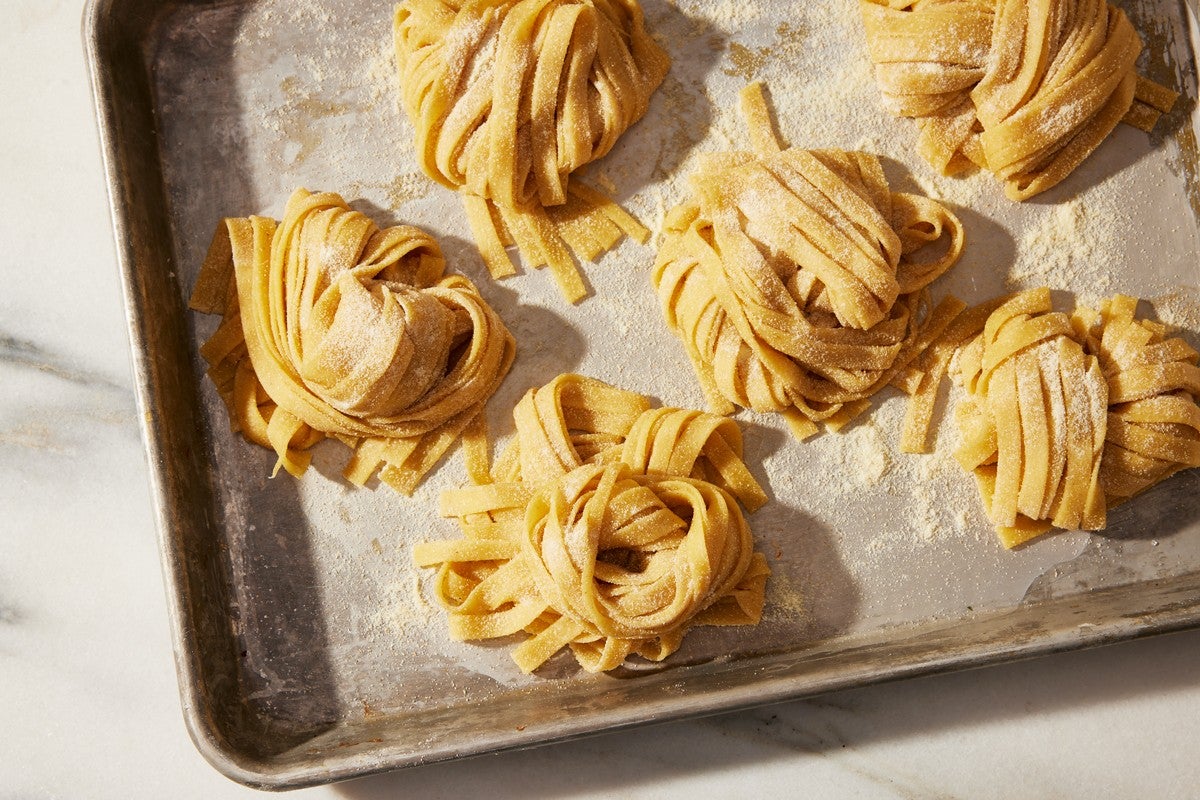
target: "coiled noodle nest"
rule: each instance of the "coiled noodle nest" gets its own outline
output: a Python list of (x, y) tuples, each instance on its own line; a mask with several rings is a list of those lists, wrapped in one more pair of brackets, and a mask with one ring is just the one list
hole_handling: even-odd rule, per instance
[(529, 266), (549, 265), (567, 299), (579, 300), (586, 293), (570, 253), (589, 262), (613, 246), (624, 233), (645, 242), (648, 230), (605, 197), (571, 179), (573, 172), (607, 154), (625, 131), (646, 113), (651, 95), (666, 75), (670, 60), (645, 30), (642, 10), (635, 0), (405, 0), (396, 10), (394, 33), (403, 104), (416, 130), (416, 155), (426, 174), (443, 185), (461, 191), (475, 239), (494, 278), (515, 273), (504, 246), (515, 243)]
[(265, 217), (228, 218), (218, 230), (191, 299), (193, 309), (223, 315), (222, 324), (201, 349), (235, 426), (247, 439), (277, 452), (279, 465), (296, 476), (307, 470), (311, 446), (327, 436), (342, 440), (355, 451), (344, 475), (361, 485), (380, 469), (380, 479), (408, 494), (463, 432), (481, 425), (484, 403), (497, 389), (513, 360), (516, 345), (504, 324), (465, 277), (444, 274), (445, 261), (435, 239), (411, 225), (381, 229), (334, 193), (312, 194), (300, 188), (289, 199), (282, 223)]

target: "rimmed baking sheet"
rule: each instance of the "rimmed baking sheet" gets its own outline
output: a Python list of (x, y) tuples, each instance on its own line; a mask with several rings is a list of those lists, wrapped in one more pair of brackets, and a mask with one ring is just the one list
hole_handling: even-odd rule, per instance
[[(565, 371), (579, 371), (682, 407), (704, 405), (685, 354), (663, 324), (648, 278), (654, 249), (627, 242), (584, 271), (595, 294), (575, 308), (563, 303), (548, 274), (534, 271), (497, 284), (485, 277), (456, 196), (426, 180), (417, 167), (391, 61), (390, 4), (283, 0), (157, 3), (149, 0), (92, 0), (87, 35), (159, 512), (162, 547), (186, 717), (201, 750), (229, 776), (256, 786), (285, 788), (927, 672), (968, 666), (1195, 625), (1200, 618), (1200, 474), (1183, 473), (1114, 513), (1104, 534), (1062, 533), (1009, 553), (995, 542), (970, 479), (948, 458), (956, 435), (942, 414), (938, 456), (907, 456), (897, 450), (904, 398), (884, 395), (867, 418), (844, 433), (797, 444), (777, 419), (743, 414), (748, 462), (773, 499), (749, 521), (772, 566), (765, 617), (757, 628), (696, 629), (668, 662), (588, 677), (562, 656), (531, 677), (520, 675), (504, 645), (453, 643), (409, 552), (413, 541), (457, 535), (435, 512), (438, 491), (465, 482), (460, 455), (448, 458), (410, 500), (380, 486), (355, 491), (339, 478), (345, 449), (322, 444), (304, 479), (269, 478), (274, 456), (234, 436), (196, 352), (217, 321), (185, 311), (185, 301), (216, 223), (222, 215), (280, 214), (293, 188), (337, 191), (380, 222), (418, 224), (439, 237), (454, 269), (474, 279), (518, 338), (519, 360), (489, 408), (493, 433), (511, 434), (510, 408), (525, 390)], [(1147, 42), (1143, 72), (1185, 94), (1153, 136), (1123, 126), (1067, 182), (1024, 206), (1011, 204), (991, 178), (938, 179), (915, 154), (913, 125), (883, 114), (870, 73), (855, 0), (808, 3), (644, 0), (648, 23), (675, 61), (647, 116), (586, 176), (653, 227), (682, 196), (697, 153), (748, 145), (733, 100), (749, 79), (766, 81), (784, 138), (794, 146), (862, 149), (881, 154), (894, 185), (944, 199), (962, 216), (969, 239), (965, 257), (934, 289), (975, 302), (1021, 286), (1045, 285), (1090, 301), (1119, 291), (1144, 297), (1161, 320), (1200, 331), (1200, 185), (1196, 130), (1196, 23), (1178, 0), (1124, 3)]]

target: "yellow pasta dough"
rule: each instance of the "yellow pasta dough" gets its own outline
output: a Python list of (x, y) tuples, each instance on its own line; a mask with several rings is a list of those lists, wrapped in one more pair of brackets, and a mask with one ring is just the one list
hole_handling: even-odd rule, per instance
[(754, 511), (767, 498), (742, 461), (741, 429), (730, 419), (696, 411), (652, 407), (646, 397), (568, 373), (525, 395), (514, 411), (517, 435), (491, 470), (475, 475), (476, 485), (442, 493), (441, 513), (458, 519), (464, 538), (418, 544), (413, 551), (417, 565), (438, 568), (437, 596), (449, 613), (450, 636), (459, 640), (489, 639), (524, 632), (531, 634), (512, 654), (522, 671), (532, 672), (563, 647), (570, 647), (580, 665), (590, 672), (613, 670), (633, 653), (658, 662), (674, 652), (691, 626), (756, 624), (760, 619), (768, 567), (754, 543), (737, 501)]
[(211, 377), (228, 407), (232, 426), (252, 442), (276, 451), (279, 466), (298, 476), (306, 470), (311, 457), (308, 448), (327, 436), (339, 439), (354, 450), (344, 475), (360, 486), (378, 471), (381, 480), (408, 495), (450, 446), (465, 434), (476, 440), (486, 436), (482, 409), (509, 369), (515, 353), (514, 341), (501, 320), (465, 277), (444, 275), (445, 261), (435, 240), (419, 229), (403, 225), (383, 230), (332, 193), (312, 194), (300, 188), (289, 199), (282, 222), (259, 216), (226, 219), (218, 229), (190, 301), (192, 309), (223, 315), (222, 324), (201, 349)]
[(621, 135), (646, 112), (650, 97), (666, 75), (670, 60), (645, 30), (642, 11), (636, 0), (406, 0), (396, 8), (394, 35), (404, 106), (415, 127), (417, 156), (425, 172), (437, 182), (461, 191), (475, 240), (493, 277), (515, 274), (505, 246), (515, 244), (529, 267), (549, 266), (566, 298), (574, 303), (587, 293), (571, 254), (590, 262), (615, 245), (624, 233), (644, 242), (649, 231), (609, 199), (571, 179), (572, 172), (608, 153)]
[(861, 0), (867, 43), (886, 107), (898, 116), (916, 118), (921, 128), (918, 152), (942, 174), (954, 174), (974, 164), (988, 170), (1004, 182), (1007, 196), (1021, 202), (1059, 183), (1087, 158), (1122, 120), (1148, 131), (1178, 98), (1175, 92), (1138, 76), (1134, 65), (1143, 44), (1123, 11), (1102, 0)]
[(1109, 401), (1105, 447), (1100, 470), (1100, 483), (1111, 508), (1180, 470), (1200, 465), (1200, 409), (1195, 401), (1200, 397), (1200, 371), (1197, 367), (1198, 353), (1179, 337), (1168, 338), (1166, 327), (1157, 322), (1135, 319), (1137, 299), (1117, 295), (1094, 312), (1084, 312), (1088, 335), (1086, 346), (1097, 358), (1108, 383)]
[(966, 393), (955, 412), (963, 441), (955, 456), (965, 469), (975, 474), (988, 514), (1005, 546), (1013, 547), (1054, 528), (1098, 530), (1106, 525), (1106, 511), (1182, 468), (1200, 466), (1200, 369), (1196, 369), (1197, 353), (1180, 338), (1167, 338), (1164, 326), (1134, 318), (1136, 299), (1118, 295), (1095, 311), (1081, 307), (1071, 315), (1053, 311), (1049, 289), (1038, 289), (1016, 295), (991, 312), (981, 333), (960, 351), (958, 372)]
[(742, 105), (756, 151), (708, 154), (690, 181), (694, 197), (670, 212), (652, 278), (667, 322), (685, 346), (713, 410), (729, 414), (735, 406), (783, 413), (800, 439), (813, 434), (821, 421), (836, 430), (867, 406), (867, 399), (905, 370), (963, 308), (952, 299), (922, 319), (927, 285), (958, 261), (964, 242), (963, 226), (948, 209), (927, 197), (891, 191), (876, 156), (836, 150), (781, 149), (772, 128), (760, 86), (754, 83), (743, 92)]

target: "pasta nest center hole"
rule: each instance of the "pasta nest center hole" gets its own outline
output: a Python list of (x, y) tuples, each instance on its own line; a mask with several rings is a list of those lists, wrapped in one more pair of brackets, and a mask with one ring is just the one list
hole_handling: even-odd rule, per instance
[(725, 491), (705, 481), (688, 478), (633, 474), (625, 463), (581, 466), (533, 496), (526, 513), (527, 537), (522, 545), (532, 564), (538, 591), (556, 610), (607, 636), (643, 638), (675, 631), (730, 590), (746, 571), (753, 549), (749, 531), (735, 500)]

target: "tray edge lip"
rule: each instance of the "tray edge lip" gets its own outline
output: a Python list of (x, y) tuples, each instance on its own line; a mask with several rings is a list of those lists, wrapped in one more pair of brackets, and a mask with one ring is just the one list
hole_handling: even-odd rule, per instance
[(171, 529), (160, 467), (163, 460), (162, 447), (154, 431), (150, 387), (146, 384), (143, 362), (148, 354), (137, 344), (144, 319), (135, 295), (132, 277), (136, 267), (127, 248), (131, 225), (124, 210), (124, 195), (117, 174), (122, 159), (116, 144), (113, 92), (101, 50), (105, 12), (111, 11), (114, 0), (84, 0), (80, 30), (104, 177), (106, 196), (124, 310), (139, 428), (146, 460), (155, 531), (159, 555), (181, 711), (187, 732), (198, 752), (219, 772), (239, 784), (261, 789), (291, 788), (289, 780), (270, 769), (247, 765), (244, 755), (231, 746), (201, 710), (207, 705), (193, 661), (192, 650), (195, 639), (184, 603), (184, 580), (167, 532)]
[(709, 695), (709, 702), (690, 709), (677, 708), (650, 719), (627, 719), (589, 728), (568, 730), (550, 737), (533, 736), (498, 747), (487, 741), (475, 746), (372, 759), (370, 752), (323, 758), (320, 763), (284, 771), (254, 771), (235, 766), (235, 775), (222, 769), (226, 776), (251, 787), (276, 791), (305, 788), (416, 767), (556, 744), (635, 728), (742, 711), (776, 703), (802, 700), (833, 692), (874, 685), (1000, 665), (1200, 628), (1200, 594), (1186, 607), (1168, 607), (1133, 615), (1137, 622), (1115, 621), (1071, 634), (1066, 627), (1051, 633), (1034, 645), (1014, 644), (995, 647), (970, 657), (942, 656), (927, 652), (922, 657), (890, 673), (866, 678), (854, 674), (796, 689), (794, 678), (779, 678), (775, 689), (750, 698), (751, 691), (731, 689)]

